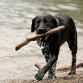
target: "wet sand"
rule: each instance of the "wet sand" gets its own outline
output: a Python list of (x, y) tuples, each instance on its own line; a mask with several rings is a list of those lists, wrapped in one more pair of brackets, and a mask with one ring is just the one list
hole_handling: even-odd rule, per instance
[[(51, 79), (45, 78), (41, 81), (34, 80), (24, 79), (12, 79), (0, 80), (0, 83), (83, 83), (83, 68), (81, 67), (79, 68), (77, 68), (77, 74), (75, 75), (71, 75), (73, 76), (68, 75), (68, 71), (67, 70), (65, 71), (63, 71), (63, 69), (65, 70), (66, 68), (61, 69), (61, 70), (58, 70), (58, 73), (61, 73), (56, 77), (58, 78)], [(82, 63), (82, 65), (83, 65), (83, 64)]]

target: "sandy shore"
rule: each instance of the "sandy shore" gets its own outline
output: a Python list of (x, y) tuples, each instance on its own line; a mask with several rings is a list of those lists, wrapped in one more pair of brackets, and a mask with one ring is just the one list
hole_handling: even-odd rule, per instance
[(60, 74), (57, 74), (57, 78), (53, 79), (44, 78), (42, 81), (33, 80), (25, 79), (12, 79), (0, 80), (0, 83), (83, 83), (83, 70), (82, 66), (83, 68), (83, 63), (79, 64), (78, 63), (77, 70), (77, 74), (75, 75), (71, 75), (73, 76), (68, 75), (69, 67), (69, 66), (62, 68), (60, 68), (56, 71)]

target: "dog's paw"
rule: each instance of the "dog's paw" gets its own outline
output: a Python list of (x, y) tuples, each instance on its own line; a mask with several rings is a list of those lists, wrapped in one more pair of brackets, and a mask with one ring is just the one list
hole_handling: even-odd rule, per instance
[(43, 76), (44, 78), (45, 73), (41, 71), (40, 71), (35, 75), (35, 79), (39, 81), (42, 80)]

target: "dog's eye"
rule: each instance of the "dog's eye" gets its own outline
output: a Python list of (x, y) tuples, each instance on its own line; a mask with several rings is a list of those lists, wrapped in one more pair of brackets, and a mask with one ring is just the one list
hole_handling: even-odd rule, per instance
[(49, 22), (45, 19), (44, 18), (44, 23), (48, 23)]
[(40, 22), (40, 20), (36, 21), (37, 24), (41, 23)]
[(49, 21), (45, 19), (44, 20), (45, 25), (46, 24), (50, 24), (50, 21)]

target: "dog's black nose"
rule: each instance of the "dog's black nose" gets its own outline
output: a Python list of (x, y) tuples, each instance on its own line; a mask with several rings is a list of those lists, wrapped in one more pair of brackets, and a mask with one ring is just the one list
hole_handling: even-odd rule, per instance
[(39, 34), (40, 34), (44, 33), (44, 29), (40, 28), (37, 30), (38, 35)]

